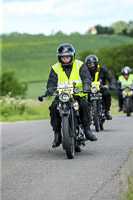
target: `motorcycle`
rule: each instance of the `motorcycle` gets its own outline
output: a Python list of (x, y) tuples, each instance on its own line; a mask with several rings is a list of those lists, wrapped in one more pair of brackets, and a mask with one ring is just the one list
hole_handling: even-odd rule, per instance
[(107, 88), (109, 87), (105, 85), (105, 86), (100, 85), (100, 81), (96, 81), (98, 82), (92, 82), (91, 90), (90, 95), (90, 107), (91, 121), (92, 123), (95, 127), (95, 131), (98, 132), (101, 130), (104, 130), (104, 123), (106, 119), (105, 114), (105, 106), (104, 102), (102, 98), (102, 94), (100, 92), (100, 88)]
[[(60, 86), (56, 88), (56, 91), (50, 96), (58, 96), (58, 104), (57, 108), (59, 111), (59, 112), (61, 119), (61, 126), (62, 142), (62, 146), (63, 148), (66, 152), (66, 154), (69, 159), (73, 159), (75, 155), (75, 152), (81, 152), (81, 146), (85, 146), (85, 137), (83, 127), (80, 119), (79, 112), (79, 106), (78, 102), (74, 99), (74, 95), (80, 92), (82, 92), (82, 90), (78, 90), (80, 89), (74, 86), (77, 84), (73, 83), (75, 84), (64, 86)], [(37, 100), (42, 101), (46, 96), (44, 95), (37, 98), (39, 99)]]
[(127, 116), (131, 116), (131, 112), (133, 112), (133, 87), (129, 85), (124, 85), (122, 88), (123, 103), (123, 109), (124, 113), (128, 114), (127, 115)]

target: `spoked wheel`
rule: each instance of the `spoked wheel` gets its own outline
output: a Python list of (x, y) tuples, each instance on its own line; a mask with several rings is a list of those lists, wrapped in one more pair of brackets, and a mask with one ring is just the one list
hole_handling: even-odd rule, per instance
[(94, 100), (93, 102), (94, 116), (94, 123), (96, 132), (99, 132), (100, 130), (100, 122), (99, 113), (97, 101)]
[(63, 148), (65, 149), (67, 156), (69, 159), (73, 159), (75, 154), (75, 146), (74, 135), (72, 133), (72, 129), (70, 119), (68, 115), (64, 115), (62, 118), (62, 124), (63, 140)]
[(127, 116), (131, 116), (130, 104), (130, 100), (131, 99), (127, 98), (125, 100), (125, 108), (127, 109), (125, 109)]

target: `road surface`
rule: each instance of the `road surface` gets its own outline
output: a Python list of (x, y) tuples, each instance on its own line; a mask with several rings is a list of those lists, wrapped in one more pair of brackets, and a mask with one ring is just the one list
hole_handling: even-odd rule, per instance
[(94, 142), (87, 141), (85, 146), (80, 153), (76, 153), (75, 158), (71, 160), (67, 158), (65, 152), (61, 146), (55, 149), (50, 146), (53, 140), (53, 132), (49, 120), (26, 121), (22, 122), (5, 123), (1, 124), (2, 130), (2, 154), (1, 158), (2, 164), (2, 190), (1, 194), (2, 200), (79, 200), (119, 200), (126, 190), (126, 175), (128, 167), (132, 171), (133, 163), (132, 155), (133, 145), (133, 116), (129, 117), (125, 115), (113, 115), (113, 120), (105, 122), (104, 130), (97, 133), (95, 131), (94, 126), (91, 126), (94, 134), (98, 137), (98, 141)]

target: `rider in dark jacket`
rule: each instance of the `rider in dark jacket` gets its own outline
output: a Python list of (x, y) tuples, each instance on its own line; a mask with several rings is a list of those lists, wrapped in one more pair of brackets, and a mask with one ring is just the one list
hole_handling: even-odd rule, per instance
[[(99, 80), (101, 85), (105, 85), (106, 84), (106, 80), (108, 80), (110, 83), (110, 89), (115, 89), (116, 81), (114, 77), (111, 73), (106, 67), (98, 65), (98, 58), (94, 55), (90, 55), (86, 57), (85, 62), (88, 69), (91, 75), (93, 81), (96, 80), (96, 72), (100, 72), (98, 74), (97, 81)], [(107, 88), (102, 88), (101, 91), (103, 99), (105, 103), (105, 115), (107, 119), (107, 120), (111, 120), (112, 118), (113, 117), (109, 114), (111, 103), (111, 95), (108, 90)]]
[[(58, 62), (54, 65), (52, 66), (47, 84), (47, 90), (45, 94), (49, 95), (53, 92), (55, 87), (59, 86), (59, 83), (61, 79), (66, 80), (62, 82), (64, 85), (71, 84), (69, 83), (73, 81), (73, 82), (77, 81), (78, 82), (76, 83), (81, 82), (84, 91), (89, 92), (91, 87), (91, 77), (85, 66), (82, 61), (75, 59), (75, 50), (72, 45), (68, 44), (64, 43), (66, 44), (61, 44), (57, 49), (57, 54)], [(83, 92), (83, 96), (79, 96), (75, 97), (79, 104), (80, 114), (80, 115), (84, 128), (85, 135), (88, 140), (92, 141), (96, 141), (97, 139), (95, 135), (93, 135), (90, 129), (90, 122), (89, 105), (84, 93)], [(57, 107), (58, 102), (56, 98), (50, 107), (50, 110), (51, 124), (53, 128), (55, 137), (53, 143), (52, 142), (52, 147), (56, 147), (60, 145), (61, 141), (61, 121)], [(78, 73), (79, 78), (75, 78), (75, 74), (77, 74)], [(73, 70), (77, 69), (76, 70), (76, 71)], [(64, 79), (62, 78), (65, 77)]]

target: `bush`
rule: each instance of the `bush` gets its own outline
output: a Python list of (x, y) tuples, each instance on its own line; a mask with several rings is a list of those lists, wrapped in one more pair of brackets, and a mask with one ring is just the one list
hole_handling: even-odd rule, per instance
[(10, 96), (10, 94), (7, 95), (3, 97), (0, 97), (0, 111), (1, 121), (14, 121), (31, 120), (44, 119), (48, 119), (49, 117), (49, 106), (51, 105), (52, 101), (53, 100), (49, 100), (45, 101), (42, 103), (39, 102), (34, 100), (22, 100), (22, 99), (17, 97), (15, 98)]
[(0, 98), (0, 112), (3, 117), (7, 117), (12, 115), (16, 115), (16, 114), (20, 115), (24, 113), (26, 109), (26, 105), (24, 100), (21, 100), (21, 99), (17, 97), (18, 98), (11, 97), (9, 93), (8, 95), (5, 96)]
[(16, 96), (20, 95), (20, 96), (24, 97), (27, 89), (27, 84), (21, 84), (18, 79), (14, 77), (14, 72), (6, 72), (2, 74), (0, 78), (0, 88), (1, 88), (0, 92), (0, 96), (4, 96), (8, 94), (9, 92), (10, 94), (10, 96)]

